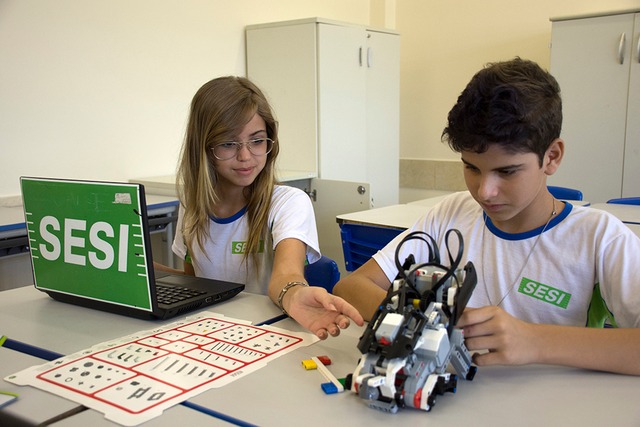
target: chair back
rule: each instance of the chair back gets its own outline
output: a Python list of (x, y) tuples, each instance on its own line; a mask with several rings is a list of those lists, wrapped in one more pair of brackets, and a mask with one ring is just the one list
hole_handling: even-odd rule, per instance
[(548, 189), (553, 196), (558, 199), (563, 200), (572, 200), (583, 201), (583, 195), (580, 190), (564, 187), (552, 186), (548, 186)]
[(607, 203), (616, 204), (640, 205), (640, 197), (627, 197), (625, 198), (616, 198), (608, 200)]
[(402, 229), (369, 225), (346, 223), (340, 224), (341, 237), (346, 270), (350, 272), (354, 271), (368, 261), (377, 251), (381, 249), (394, 238), (403, 231)]
[(340, 272), (337, 263), (332, 259), (326, 256), (322, 256), (319, 260), (311, 264), (306, 264), (304, 273), (305, 277), (310, 286), (319, 286), (325, 288), (330, 293), (332, 292), (333, 288), (340, 278)]

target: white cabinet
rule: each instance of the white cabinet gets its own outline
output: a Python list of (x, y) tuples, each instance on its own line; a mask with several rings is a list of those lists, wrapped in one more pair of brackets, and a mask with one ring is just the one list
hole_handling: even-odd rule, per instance
[(399, 183), (399, 35), (394, 32), (315, 18), (248, 26), (246, 30), (247, 58), (247, 76), (265, 91), (272, 104), (279, 122), (280, 156), (279, 169), (309, 171), (321, 179), (370, 183), (370, 204), (377, 207), (398, 203)]
[(583, 191), (585, 199), (594, 202), (603, 202), (611, 198), (619, 197), (640, 196), (640, 14), (638, 10), (629, 12), (596, 16), (552, 19), (551, 62), (550, 70), (560, 83), (563, 102), (564, 120), (562, 135), (566, 145), (565, 157), (559, 170), (548, 182), (553, 185), (569, 186)]

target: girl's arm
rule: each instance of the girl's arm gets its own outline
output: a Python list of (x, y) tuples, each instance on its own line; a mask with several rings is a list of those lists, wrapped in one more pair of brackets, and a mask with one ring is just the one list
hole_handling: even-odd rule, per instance
[[(331, 295), (323, 287), (296, 285), (288, 288), (281, 301), (283, 310), (291, 317), (321, 339), (326, 339), (329, 335), (338, 336), (341, 330), (349, 326), (351, 319), (359, 325), (363, 325), (363, 318), (356, 309), (341, 298)], [(304, 267), (306, 252), (306, 245), (298, 239), (289, 238), (281, 241), (276, 248), (275, 252), (273, 269), (268, 291), (269, 296), (277, 305), (281, 293), (288, 283), (298, 282), (307, 284), (304, 274)]]

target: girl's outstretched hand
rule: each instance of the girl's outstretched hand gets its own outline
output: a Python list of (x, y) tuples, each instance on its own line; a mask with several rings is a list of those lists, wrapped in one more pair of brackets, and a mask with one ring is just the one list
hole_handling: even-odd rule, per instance
[(346, 329), (352, 320), (359, 326), (364, 325), (364, 319), (354, 307), (341, 298), (328, 293), (325, 288), (314, 286), (307, 287), (296, 287), (295, 292), (292, 293), (287, 309), (288, 314), (301, 325), (313, 333), (319, 338), (323, 340), (330, 336), (338, 336), (341, 329)]

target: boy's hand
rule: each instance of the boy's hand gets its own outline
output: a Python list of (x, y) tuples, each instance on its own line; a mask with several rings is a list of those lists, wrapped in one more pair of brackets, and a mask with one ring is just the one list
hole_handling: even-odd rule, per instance
[(535, 325), (524, 322), (512, 316), (499, 307), (493, 306), (488, 306), (474, 309), (469, 308), (465, 310), (457, 323), (457, 327), (463, 330), (466, 347), (471, 351), (489, 351), (473, 354), (473, 362), (479, 366), (498, 365), (522, 365), (536, 362), (539, 349), (537, 343), (535, 332)]

